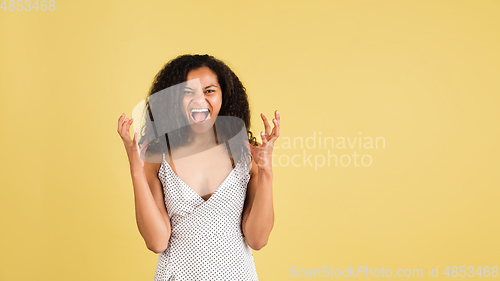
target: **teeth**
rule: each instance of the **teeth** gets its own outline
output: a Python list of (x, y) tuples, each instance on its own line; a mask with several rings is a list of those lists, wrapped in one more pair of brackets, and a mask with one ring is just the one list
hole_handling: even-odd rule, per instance
[(207, 109), (193, 109), (190, 111), (195, 112), (209, 112), (209, 110)]

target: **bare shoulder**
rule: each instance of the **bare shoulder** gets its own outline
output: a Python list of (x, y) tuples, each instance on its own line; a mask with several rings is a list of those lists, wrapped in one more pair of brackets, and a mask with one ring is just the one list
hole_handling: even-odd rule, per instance
[(158, 174), (160, 168), (163, 160), (163, 154), (159, 153), (161, 154), (156, 154), (148, 156), (146, 158), (144, 162), (144, 170), (147, 176), (148, 175)]

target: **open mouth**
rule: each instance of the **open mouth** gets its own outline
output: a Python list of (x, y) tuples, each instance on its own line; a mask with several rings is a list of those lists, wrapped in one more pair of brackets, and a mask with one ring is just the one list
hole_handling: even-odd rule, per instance
[(210, 112), (207, 108), (203, 108), (201, 109), (191, 109), (191, 116), (194, 122), (197, 123), (202, 123), (206, 121), (207, 120), (210, 113)]

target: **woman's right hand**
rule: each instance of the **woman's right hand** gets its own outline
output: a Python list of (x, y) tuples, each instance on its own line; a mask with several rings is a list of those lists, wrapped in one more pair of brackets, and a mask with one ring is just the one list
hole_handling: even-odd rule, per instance
[(138, 144), (138, 131), (134, 132), (134, 136), (133, 140), (130, 136), (130, 126), (133, 122), (133, 118), (129, 119), (125, 118), (125, 114), (122, 114), (118, 121), (118, 132), (123, 142), (130, 162), (131, 168), (144, 168), (144, 161), (140, 157), (140, 150)]

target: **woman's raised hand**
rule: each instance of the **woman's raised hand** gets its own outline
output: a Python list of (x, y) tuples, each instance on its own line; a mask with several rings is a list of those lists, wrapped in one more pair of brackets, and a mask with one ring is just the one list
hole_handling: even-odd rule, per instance
[(261, 115), (264, 125), (265, 129), (265, 133), (261, 131), (261, 137), (262, 143), (257, 146), (249, 146), (253, 157), (259, 168), (259, 170), (271, 171), (272, 167), (272, 156), (274, 144), (279, 137), (280, 121), (280, 116), (277, 110), (275, 112), (275, 117), (273, 121), (274, 126), (272, 130), (270, 125), (266, 117), (262, 113)]
[(125, 114), (122, 114), (118, 121), (118, 132), (123, 142), (130, 162), (131, 168), (144, 168), (144, 161), (140, 157), (140, 150), (138, 144), (138, 134), (137, 129), (134, 133), (133, 139), (131, 138), (130, 133), (130, 126), (133, 122), (133, 118), (129, 119), (125, 118)]

